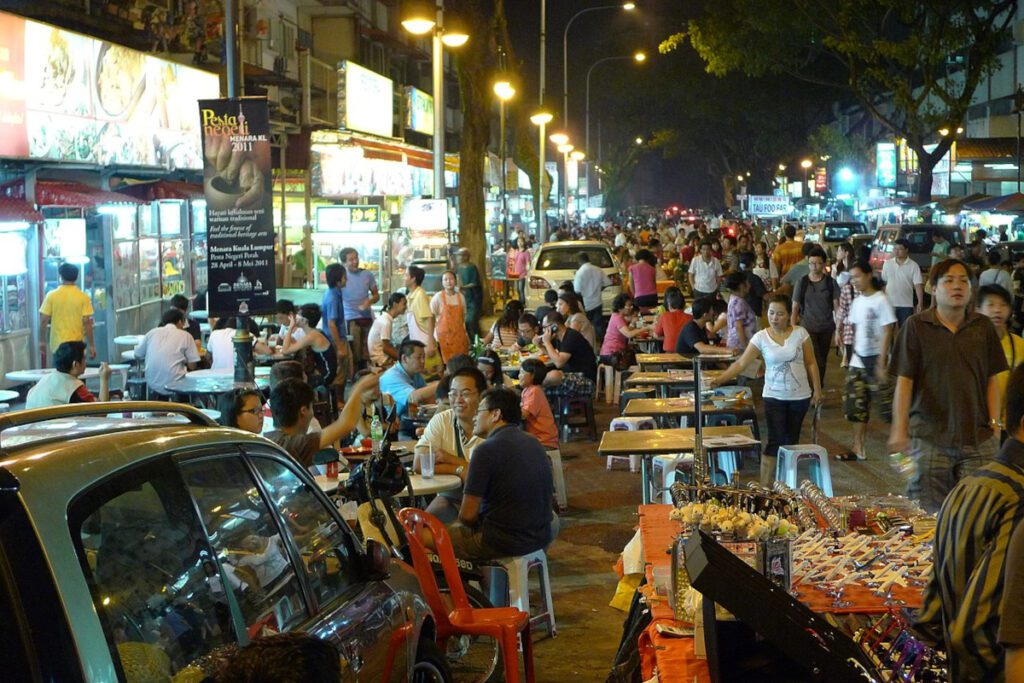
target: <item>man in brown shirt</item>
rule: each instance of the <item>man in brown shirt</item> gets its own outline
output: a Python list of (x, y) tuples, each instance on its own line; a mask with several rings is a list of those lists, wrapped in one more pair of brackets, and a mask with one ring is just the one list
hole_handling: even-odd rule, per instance
[(793, 265), (803, 260), (803, 244), (796, 241), (796, 227), (791, 224), (787, 224), (784, 228), (784, 233), (786, 241), (776, 246), (771, 256), (772, 260), (776, 265), (778, 272), (778, 278), (783, 278)]
[(891, 365), (897, 377), (889, 445), (892, 452), (903, 452), (912, 456), (917, 465), (908, 485), (908, 496), (919, 499), (923, 507), (930, 512), (937, 511), (950, 490), (965, 476), (992, 459), (997, 452), (1001, 398), (997, 375), (1008, 369), (997, 333), (989, 319), (969, 309), (971, 286), (969, 269), (962, 261), (947, 259), (931, 269), (929, 276), (935, 301), (932, 308), (910, 318), (900, 330)]
[(267, 438), (281, 446), (306, 468), (312, 466), (315, 455), (321, 450), (334, 444), (354, 431), (362, 410), (361, 393), (379, 386), (379, 375), (370, 373), (353, 386), (348, 399), (338, 418), (318, 432), (306, 433), (313, 417), (314, 389), (300, 379), (284, 379), (271, 392), (270, 403), (276, 429), (265, 434)]

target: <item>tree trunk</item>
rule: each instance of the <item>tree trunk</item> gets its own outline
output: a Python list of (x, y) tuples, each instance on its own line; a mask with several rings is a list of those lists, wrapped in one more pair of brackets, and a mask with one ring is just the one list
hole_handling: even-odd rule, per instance
[(456, 63), (463, 121), (460, 151), (459, 200), (460, 246), (469, 250), (471, 260), (478, 268), (485, 295), (482, 302), (482, 313), (489, 314), (491, 310), (487, 272), (488, 253), (484, 181), (484, 162), (490, 137), (490, 127), (493, 104), (491, 81), (494, 58), (491, 8), (478, 0), (465, 0), (459, 3), (460, 15), (467, 22), (471, 39), (457, 51)]

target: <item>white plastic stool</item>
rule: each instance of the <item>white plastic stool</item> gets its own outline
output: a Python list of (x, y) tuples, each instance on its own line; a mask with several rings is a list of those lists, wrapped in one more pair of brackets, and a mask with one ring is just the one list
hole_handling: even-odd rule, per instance
[(568, 507), (566, 486), (561, 462), (560, 449), (545, 449), (551, 463), (552, 469), (556, 501), (560, 511), (565, 511)]
[[(610, 431), (632, 431), (653, 430), (657, 428), (655, 420), (650, 417), (620, 417), (612, 420), (609, 427)], [(639, 471), (641, 455), (629, 455), (630, 471), (634, 473)], [(606, 469), (611, 470), (613, 463), (617, 460), (624, 460), (627, 456), (607, 456), (606, 461)]]
[(833, 497), (833, 492), (828, 453), (824, 448), (815, 444), (798, 444), (798, 445), (779, 446), (776, 473), (775, 478), (793, 489), (797, 488), (797, 469), (799, 460), (810, 460), (810, 478), (822, 491), (826, 496)]
[(670, 455), (655, 455), (652, 460), (652, 483), (655, 494), (659, 493), (664, 504), (672, 504), (671, 495), (669, 489), (676, 481), (680, 465), (687, 466), (692, 469), (693, 453)]
[[(556, 634), (556, 627), (551, 588), (546, 555), (542, 549), (528, 555), (497, 559), (492, 562), (502, 567), (508, 575), (507, 605), (518, 608), (530, 615), (531, 630), (537, 624), (542, 624), (553, 638)], [(531, 615), (529, 600), (529, 572), (534, 569), (538, 570), (539, 587), (544, 606), (543, 611)]]
[(598, 363), (597, 374), (596, 392), (599, 397), (604, 388), (605, 402), (608, 404), (616, 403), (618, 399), (621, 371), (616, 370), (611, 364)]

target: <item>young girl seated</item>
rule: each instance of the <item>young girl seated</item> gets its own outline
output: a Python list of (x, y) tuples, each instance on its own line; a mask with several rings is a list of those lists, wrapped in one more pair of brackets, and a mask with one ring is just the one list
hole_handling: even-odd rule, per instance
[(525, 422), (525, 430), (539, 440), (546, 450), (558, 449), (559, 445), (558, 430), (549, 404), (542, 387), (547, 371), (546, 365), (537, 359), (529, 358), (522, 362), (520, 371), (521, 405), (523, 418)]

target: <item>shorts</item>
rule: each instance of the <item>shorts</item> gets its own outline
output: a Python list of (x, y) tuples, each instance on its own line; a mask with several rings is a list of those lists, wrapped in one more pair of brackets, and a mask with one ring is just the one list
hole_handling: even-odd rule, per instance
[(478, 562), (507, 556), (509, 554), (491, 546), (484, 540), (481, 529), (472, 529), (459, 522), (455, 522), (447, 527), (449, 535), (456, 558), (469, 560)]
[(889, 382), (877, 380), (872, 363), (864, 363), (873, 367), (869, 368), (848, 367), (844, 395), (844, 413), (846, 420), (856, 423), (865, 423), (869, 421), (871, 403), (876, 403), (880, 415), (885, 422), (891, 421), (893, 392)]

